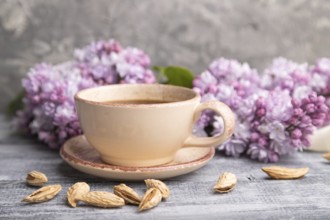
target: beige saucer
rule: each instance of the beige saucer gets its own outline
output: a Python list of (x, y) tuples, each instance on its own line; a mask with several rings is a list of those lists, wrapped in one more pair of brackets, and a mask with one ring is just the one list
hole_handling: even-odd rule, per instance
[(182, 148), (176, 153), (174, 161), (168, 164), (150, 167), (128, 167), (112, 165), (107, 164), (101, 161), (99, 154), (88, 144), (84, 136), (80, 135), (71, 139), (64, 143), (64, 144), (60, 151), (61, 156), (68, 164), (76, 169), (85, 173), (104, 178), (116, 180), (143, 180), (148, 178), (163, 179), (169, 178), (186, 174), (196, 170), (200, 168), (213, 158), (215, 152), (214, 148), (204, 148), (198, 147)]

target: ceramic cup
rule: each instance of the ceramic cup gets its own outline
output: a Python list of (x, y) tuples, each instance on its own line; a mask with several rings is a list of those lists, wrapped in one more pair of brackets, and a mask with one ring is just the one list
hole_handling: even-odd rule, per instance
[[(82, 129), (87, 140), (99, 153), (103, 161), (106, 163), (123, 166), (153, 166), (168, 163), (172, 161), (176, 152), (183, 147), (212, 147), (221, 143), (228, 139), (232, 134), (234, 129), (235, 119), (234, 115), (228, 106), (218, 101), (208, 101), (200, 104), (200, 96), (194, 91), (190, 89), (181, 87), (167, 85), (153, 84), (126, 84), (124, 85), (113, 85), (91, 88), (80, 91), (75, 96), (76, 105), (79, 118)], [(223, 117), (224, 125), (224, 130), (221, 135), (213, 137), (198, 137), (192, 134), (192, 130), (202, 111), (207, 109), (211, 110)], [(117, 101), (130, 100), (156, 100), (166, 103), (146, 104), (125, 104), (115, 103), (116, 99)]]

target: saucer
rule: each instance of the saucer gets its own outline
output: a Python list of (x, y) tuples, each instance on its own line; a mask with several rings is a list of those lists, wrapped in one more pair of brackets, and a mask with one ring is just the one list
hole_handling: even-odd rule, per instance
[(182, 148), (176, 153), (174, 161), (167, 164), (149, 167), (127, 167), (107, 164), (101, 161), (99, 154), (89, 144), (83, 135), (81, 135), (76, 137), (72, 138), (65, 142), (60, 151), (61, 156), (69, 165), (78, 170), (85, 173), (104, 178), (115, 180), (129, 180), (133, 181), (142, 180), (150, 178), (157, 179), (164, 179), (183, 175), (194, 171), (202, 167), (213, 158), (215, 152), (214, 148), (206, 148), (196, 147)]

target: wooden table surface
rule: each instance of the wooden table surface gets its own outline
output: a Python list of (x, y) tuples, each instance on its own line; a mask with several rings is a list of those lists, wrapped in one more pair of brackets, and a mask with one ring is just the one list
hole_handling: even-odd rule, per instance
[[(90, 184), (92, 190), (102, 190), (111, 191), (113, 186), (119, 183), (94, 177), (77, 171), (66, 164), (59, 156), (57, 151), (50, 150), (44, 145), (34, 140), (11, 134), (8, 123), (3, 116), (0, 116), (0, 219), (9, 219), (25, 218), (32, 219), (156, 219), (267, 219), (330, 219), (330, 163), (321, 157), (320, 153), (305, 152), (296, 154), (290, 157), (284, 158), (277, 164), (295, 167), (309, 166), (310, 171), (305, 178), (298, 180), (271, 180), (259, 169), (265, 165), (245, 158), (235, 159), (218, 154), (204, 167), (193, 173), (183, 176), (170, 179), (165, 181), (171, 189), (171, 197), (154, 209), (138, 214), (136, 206), (127, 206), (116, 209), (103, 209), (80, 205), (76, 208), (69, 207), (66, 203), (66, 191), (70, 185), (78, 181), (84, 181)], [(23, 197), (36, 189), (25, 185), (25, 175), (32, 170), (40, 170), (48, 176), (49, 184), (61, 184), (63, 188), (56, 198), (48, 202), (33, 205), (20, 202)], [(212, 188), (218, 177), (224, 171), (234, 172), (238, 178), (237, 187), (231, 192), (227, 194), (214, 194)], [(141, 182), (130, 182), (126, 183), (142, 194), (146, 186)]]

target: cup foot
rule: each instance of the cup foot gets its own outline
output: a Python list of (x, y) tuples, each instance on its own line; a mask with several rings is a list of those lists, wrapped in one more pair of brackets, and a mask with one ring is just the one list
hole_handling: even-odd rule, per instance
[(145, 167), (156, 166), (169, 163), (173, 161), (174, 160), (174, 156), (167, 157), (149, 160), (130, 160), (120, 159), (109, 157), (101, 156), (102, 161), (108, 164), (121, 166), (132, 167)]

